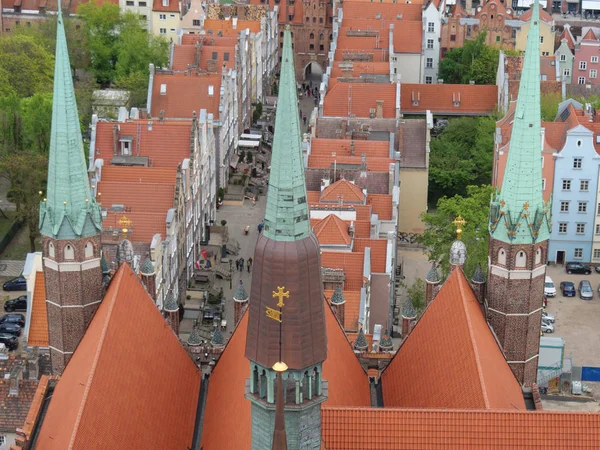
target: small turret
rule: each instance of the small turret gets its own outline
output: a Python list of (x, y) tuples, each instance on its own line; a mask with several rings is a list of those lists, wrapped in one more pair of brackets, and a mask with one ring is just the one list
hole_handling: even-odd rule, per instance
[(427, 307), (433, 300), (437, 294), (437, 287), (440, 283), (441, 279), (439, 272), (437, 268), (437, 264), (434, 263), (428, 273), (426, 277), (426, 290), (425, 294)]
[(486, 279), (485, 274), (482, 269), (481, 264), (478, 265), (471, 280), (473, 285), (473, 289), (478, 299), (479, 303), (483, 304), (485, 295), (485, 287)]
[(413, 322), (417, 317), (417, 313), (410, 299), (407, 299), (404, 303), (402, 309), (402, 338), (406, 338), (410, 332), (413, 326)]
[(344, 327), (345, 313), (345, 300), (342, 289), (342, 285), (338, 285), (331, 297), (330, 303), (333, 311), (341, 325)]
[(249, 296), (245, 290), (243, 284), (242, 280), (240, 279), (238, 287), (236, 291), (233, 296), (234, 304), (234, 326), (237, 326), (243, 315), (248, 305)]
[(356, 339), (354, 343), (354, 349), (357, 351), (361, 352), (365, 352), (368, 348), (368, 342), (362, 328), (360, 328), (359, 332)]
[(166, 297), (163, 307), (163, 310), (166, 316), (166, 319), (176, 336), (178, 336), (179, 326), (179, 306), (172, 292), (169, 292)]

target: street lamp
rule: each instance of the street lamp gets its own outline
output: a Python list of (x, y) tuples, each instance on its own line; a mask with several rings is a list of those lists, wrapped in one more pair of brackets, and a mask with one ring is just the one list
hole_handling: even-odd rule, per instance
[(230, 274), (230, 291), (232, 288), (232, 280), (233, 276), (232, 267), (232, 259), (230, 258), (229, 257)]

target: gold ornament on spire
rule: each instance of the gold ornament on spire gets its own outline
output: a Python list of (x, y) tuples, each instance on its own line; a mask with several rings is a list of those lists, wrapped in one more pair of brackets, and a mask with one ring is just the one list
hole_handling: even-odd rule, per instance
[(118, 225), (122, 228), (122, 232), (125, 238), (127, 237), (127, 233), (130, 231), (129, 228), (132, 222), (126, 216), (122, 216), (118, 221)]
[(456, 232), (457, 234), (457, 239), (461, 241), (462, 231), (462, 226), (463, 226), (467, 223), (460, 215), (452, 222), (457, 228)]

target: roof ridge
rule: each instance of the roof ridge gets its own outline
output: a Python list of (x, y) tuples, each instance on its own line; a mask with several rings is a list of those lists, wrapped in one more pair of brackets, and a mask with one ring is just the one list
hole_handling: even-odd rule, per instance
[(469, 332), (469, 336), (471, 341), (479, 378), (484, 402), (487, 410), (490, 406), (490, 405), (487, 393), (485, 380), (483, 373), (479, 356), (477, 343), (474, 334), (470, 316), (467, 312), (466, 293), (463, 285), (463, 281), (466, 281), (461, 269), (456, 268), (453, 272), (461, 272), (456, 275), (452, 274), (450, 278), (454, 275), (457, 279), (459, 289), (461, 293), (461, 299), (466, 320)]
[[(106, 315), (100, 338), (98, 343), (96, 352), (85, 389), (83, 394), (81, 403), (73, 429), (68, 449), (71, 450), (73, 446), (85, 407), (93, 379), (105, 338), (107, 329), (116, 301), (116, 294), (120, 287), (124, 274), (125, 269), (124, 266), (130, 267), (125, 263), (115, 276), (116, 280), (113, 279), (113, 283), (116, 282), (116, 286), (114, 286), (114, 293), (112, 296), (112, 302)], [(130, 275), (134, 275), (130, 268)], [(105, 297), (103, 299), (104, 302)]]

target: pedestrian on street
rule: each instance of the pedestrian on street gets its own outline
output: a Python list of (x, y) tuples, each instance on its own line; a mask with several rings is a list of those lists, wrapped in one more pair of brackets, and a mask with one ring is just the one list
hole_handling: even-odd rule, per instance
[(251, 269), (251, 258), (249, 258), (247, 262), (247, 272), (250, 273)]
[(306, 115), (303, 115), (303, 122), (305, 126), (306, 124), (307, 119)]
[(244, 267), (244, 263), (245, 261), (243, 257), (241, 258), (240, 259), (240, 272), (242, 272)]
[(309, 80), (309, 85), (311, 89), (312, 87), (312, 80)]
[(236, 260), (236, 271), (239, 271), (239, 260), (240, 259)]

